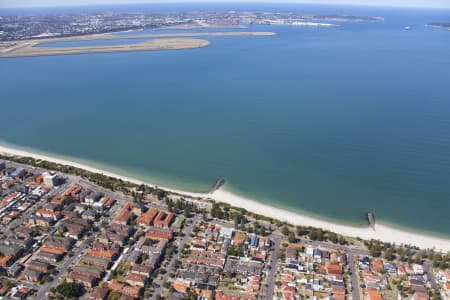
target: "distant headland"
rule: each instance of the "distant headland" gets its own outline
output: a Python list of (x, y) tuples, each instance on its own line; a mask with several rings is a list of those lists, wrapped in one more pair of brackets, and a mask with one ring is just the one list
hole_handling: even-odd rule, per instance
[(430, 22), (432, 23), (428, 23), (427, 26), (449, 30), (450, 32), (450, 23), (448, 22)]

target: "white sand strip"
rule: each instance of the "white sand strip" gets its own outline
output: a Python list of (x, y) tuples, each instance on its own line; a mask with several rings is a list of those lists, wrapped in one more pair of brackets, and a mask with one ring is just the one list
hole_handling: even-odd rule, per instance
[[(378, 221), (375, 226), (375, 231), (369, 227), (364, 228), (345, 225), (330, 222), (287, 210), (278, 208), (250, 199), (242, 197), (222, 189), (217, 190), (210, 194), (194, 193), (158, 186), (162, 189), (172, 192), (186, 195), (186, 196), (206, 198), (227, 203), (233, 206), (240, 207), (252, 212), (290, 223), (294, 225), (309, 226), (320, 228), (351, 237), (358, 237), (364, 239), (374, 239), (397, 244), (407, 244), (417, 246), (421, 248), (431, 248), (446, 252), (450, 251), (450, 240), (414, 232), (402, 230), (381, 224)], [(155, 187), (156, 185), (136, 179), (93, 167), (73, 161), (30, 152), (0, 145), (0, 153), (9, 155), (26, 156), (84, 169), (88, 171), (102, 174), (138, 184), (145, 184)]]

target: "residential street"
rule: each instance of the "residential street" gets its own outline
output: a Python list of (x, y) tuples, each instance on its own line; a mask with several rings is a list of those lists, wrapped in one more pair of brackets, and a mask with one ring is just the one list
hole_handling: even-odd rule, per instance
[(351, 275), (350, 280), (351, 278), (352, 294), (352, 300), (359, 300), (361, 299), (361, 295), (359, 283), (359, 276), (355, 263), (355, 257), (353, 253), (352, 252), (348, 252), (348, 257), (347, 255), (348, 263), (349, 267), (352, 274)]
[(431, 288), (434, 289), (438, 288), (438, 285), (435, 279), (435, 275), (434, 277), (432, 262), (426, 261), (423, 265), (424, 271), (427, 275), (428, 279), (430, 282)]
[[(183, 230), (184, 236), (179, 239), (177, 249), (178, 254), (171, 257), (169, 262), (165, 268), (166, 272), (161, 280), (159, 276), (154, 280), (153, 284), (155, 287), (153, 295), (150, 299), (156, 299), (156, 295), (162, 295), (163, 291), (163, 283), (167, 281), (172, 270), (174, 264), (178, 257), (178, 255), (183, 248), (186, 243), (189, 239), (195, 225), (200, 220), (200, 216), (196, 215), (191, 219), (186, 219), (185, 222), (193, 221), (186, 225)], [(178, 241), (176, 240), (173, 242), (175, 243)]]
[[(280, 251), (280, 246), (282, 239), (280, 236), (273, 235), (275, 236), (269, 236), (273, 242), (273, 249), (270, 259), (268, 263), (270, 267), (267, 277), (263, 286), (261, 292), (262, 299), (268, 300), (273, 299), (273, 295), (275, 288), (275, 283), (277, 268), (277, 264), (279, 257)], [(266, 289), (265, 284), (268, 284)]]

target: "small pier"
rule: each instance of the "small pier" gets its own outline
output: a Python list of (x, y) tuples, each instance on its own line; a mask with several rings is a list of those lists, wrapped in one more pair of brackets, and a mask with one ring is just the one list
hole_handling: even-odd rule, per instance
[(225, 179), (223, 178), (218, 178), (215, 183), (211, 191), (211, 193), (221, 188), (225, 183)]
[(370, 227), (374, 230), (375, 230), (375, 216), (373, 212), (369, 211), (368, 213), (367, 211), (367, 219)]

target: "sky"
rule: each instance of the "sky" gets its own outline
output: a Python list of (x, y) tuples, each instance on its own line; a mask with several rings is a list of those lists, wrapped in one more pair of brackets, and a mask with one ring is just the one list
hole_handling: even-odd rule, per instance
[(175, 3), (204, 2), (214, 3), (225, 2), (266, 2), (304, 3), (313, 3), (343, 5), (364, 5), (387, 6), (421, 7), (436, 8), (450, 8), (450, 0), (283, 0), (279, 1), (275, 0), (127, 0), (47, 0), (0, 0), (0, 8), (36, 7), (72, 6), (93, 5), (123, 4), (140, 3), (166, 3), (170, 2)]

